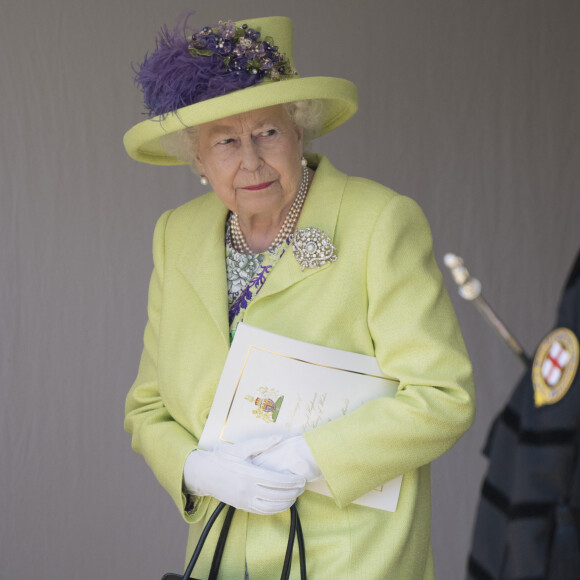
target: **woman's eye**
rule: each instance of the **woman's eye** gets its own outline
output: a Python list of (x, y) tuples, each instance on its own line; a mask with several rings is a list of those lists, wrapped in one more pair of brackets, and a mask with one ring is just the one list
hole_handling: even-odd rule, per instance
[(227, 145), (233, 142), (233, 139), (229, 138), (221, 140), (216, 144), (219, 145)]
[(277, 133), (276, 129), (270, 129), (261, 133), (260, 136), (265, 137), (269, 137), (273, 136)]

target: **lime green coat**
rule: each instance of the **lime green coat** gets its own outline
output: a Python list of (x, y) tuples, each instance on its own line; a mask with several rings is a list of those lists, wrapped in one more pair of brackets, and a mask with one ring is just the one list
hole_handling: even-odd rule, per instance
[[(340, 349), (376, 356), (385, 374), (401, 381), (396, 397), (376, 400), (337, 420), (306, 433), (307, 442), (335, 498), (306, 492), (297, 500), (305, 535), (309, 579), (424, 580), (434, 578), (430, 536), (430, 462), (448, 450), (471, 425), (475, 409), (471, 368), (452, 307), (433, 256), (430, 229), (417, 203), (369, 180), (348, 177), (333, 168), (326, 158), (316, 156), (310, 160), (319, 165), (297, 227), (315, 226), (330, 235), (337, 250), (338, 260), (319, 269), (302, 270), (290, 251), (286, 252), (246, 311), (245, 322), (293, 338)], [(127, 398), (125, 427), (132, 435), (133, 448), (143, 456), (190, 526), (188, 558), (204, 522), (217, 503), (212, 498), (198, 498), (193, 511), (186, 514), (182, 483), (183, 464), (201, 435), (229, 348), (224, 239), (227, 210), (215, 194), (209, 193), (163, 215), (155, 228), (153, 250), (155, 266), (151, 281), (144, 345), (138, 376)], [(280, 574), (289, 523), (289, 512), (273, 516), (260, 516), (239, 511), (233, 520), (220, 578), (243, 579), (246, 562), (251, 580), (271, 580)], [(351, 504), (353, 500), (399, 474), (404, 474), (397, 511), (391, 513)], [(211, 536), (195, 576), (205, 578), (215, 536)], [(298, 578), (298, 565), (294, 564), (292, 578)]]

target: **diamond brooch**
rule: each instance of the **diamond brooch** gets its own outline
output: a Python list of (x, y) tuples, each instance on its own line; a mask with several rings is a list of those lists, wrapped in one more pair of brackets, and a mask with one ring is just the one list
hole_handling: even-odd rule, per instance
[(333, 245), (329, 236), (318, 228), (310, 227), (302, 229), (297, 229), (292, 236), (292, 247), (295, 258), (301, 266), (303, 272), (305, 268), (315, 268), (323, 266), (324, 264), (333, 262), (337, 260), (336, 248)]

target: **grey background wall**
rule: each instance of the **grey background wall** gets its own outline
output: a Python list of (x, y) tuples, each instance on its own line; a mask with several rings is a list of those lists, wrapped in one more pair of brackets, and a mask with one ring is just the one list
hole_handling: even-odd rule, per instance
[[(322, 74), (348, 77), (360, 87), (360, 112), (347, 125), (316, 143), (343, 172), (370, 177), (418, 200), (431, 222), (439, 261), (448, 250), (459, 253), (484, 284), (484, 294), (531, 353), (553, 321), (559, 292), (580, 242), (580, 152), (579, 3), (575, 0), (393, 0), (348, 2), (340, 0), (156, 1), (23, 0), (4, 3), (0, 25), (0, 204), (0, 577), (68, 578), (82, 569), (85, 579), (159, 578), (165, 570), (181, 568), (187, 529), (141, 458), (133, 453), (122, 427), (124, 398), (136, 372), (145, 320), (152, 228), (161, 212), (203, 192), (186, 168), (156, 168), (136, 163), (125, 155), (121, 141), (124, 131), (141, 119), (140, 95), (132, 83), (131, 62), (141, 60), (162, 23), (172, 23), (184, 10), (196, 10), (199, 24), (266, 15), (286, 14), (295, 20), (295, 60), (302, 75)], [(490, 421), (504, 403), (523, 368), (468, 303), (459, 301), (449, 275), (445, 274), (474, 364), (479, 403), (476, 425), (451, 452), (433, 464), (433, 540), (439, 580), (463, 578), (479, 487), (486, 464), (480, 453)]]

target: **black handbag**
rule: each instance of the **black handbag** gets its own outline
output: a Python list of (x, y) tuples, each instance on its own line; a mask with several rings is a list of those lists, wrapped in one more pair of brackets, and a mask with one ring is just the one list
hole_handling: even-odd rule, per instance
[[(288, 543), (281, 576), (281, 580), (289, 580), (295, 535), (298, 539), (301, 580), (307, 580), (304, 540), (301, 525), (296, 506), (292, 505), (290, 509), (290, 529)], [(161, 580), (196, 580), (191, 575), (209, 533), (215, 521), (226, 506), (224, 502), (219, 503), (204, 528), (188, 565), (183, 575), (168, 573), (163, 576)], [(212, 561), (208, 580), (217, 580), (218, 573), (230, 526), (235, 510), (232, 506), (228, 506), (228, 510), (220, 533)]]

